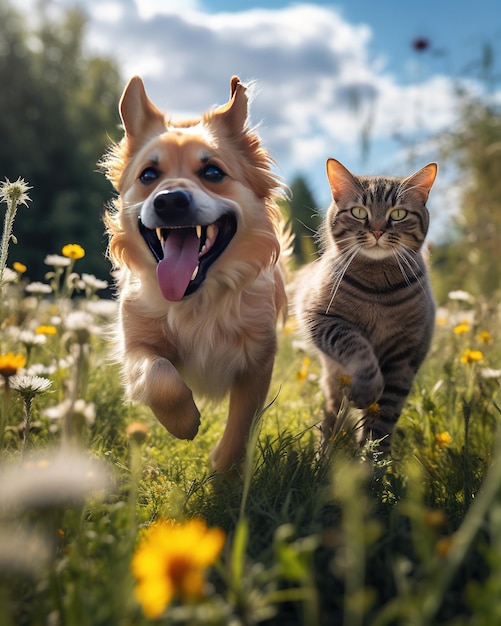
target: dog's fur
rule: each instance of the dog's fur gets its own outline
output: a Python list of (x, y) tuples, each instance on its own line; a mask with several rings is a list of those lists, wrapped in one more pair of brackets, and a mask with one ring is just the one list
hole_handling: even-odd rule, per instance
[[(199, 429), (200, 415), (191, 393), (219, 400), (230, 390), (229, 414), (223, 436), (211, 456), (212, 466), (221, 472), (244, 457), (246, 443), (253, 418), (262, 409), (269, 387), (276, 350), (276, 323), (287, 304), (280, 261), (283, 222), (275, 198), (283, 184), (271, 171), (271, 160), (255, 132), (248, 128), (248, 100), (245, 88), (236, 76), (231, 79), (229, 102), (195, 120), (173, 122), (149, 101), (140, 77), (133, 77), (125, 88), (119, 106), (125, 134), (121, 142), (112, 146), (100, 165), (120, 195), (104, 218), (110, 238), (109, 255), (116, 269), (120, 309), (117, 339), (124, 384), (129, 397), (147, 404), (166, 429), (178, 438), (192, 439)], [(150, 237), (157, 227), (186, 226), (217, 224), (222, 232), (221, 215), (231, 213), (236, 219), (236, 232), (218, 258), (208, 268), (200, 286), (188, 295), (172, 294), (168, 273), (163, 279), (155, 257), (139, 230), (142, 222)]]

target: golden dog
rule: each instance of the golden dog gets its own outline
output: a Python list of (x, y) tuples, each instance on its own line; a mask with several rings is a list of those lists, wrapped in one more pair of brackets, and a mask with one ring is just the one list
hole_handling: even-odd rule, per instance
[(192, 439), (199, 429), (200, 415), (191, 393), (218, 400), (230, 392), (229, 412), (224, 434), (210, 457), (213, 467), (220, 472), (244, 458), (247, 439), (254, 416), (262, 409), (269, 387), (276, 350), (276, 327), (278, 315), (286, 309), (286, 298), (280, 261), (283, 221), (274, 198), (283, 184), (271, 171), (271, 160), (256, 134), (248, 128), (248, 101), (246, 90), (237, 77), (232, 77), (228, 102), (194, 120), (172, 121), (149, 101), (140, 77), (133, 77), (125, 88), (119, 107), (125, 133), (120, 143), (112, 146), (100, 165), (120, 195), (105, 217), (109, 238), (109, 254), (117, 273), (119, 301), (118, 356), (128, 397), (147, 404), (165, 428), (177, 438)]

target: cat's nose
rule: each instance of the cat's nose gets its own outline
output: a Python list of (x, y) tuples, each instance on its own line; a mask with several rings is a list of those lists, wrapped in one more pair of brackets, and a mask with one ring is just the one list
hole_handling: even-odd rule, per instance
[(377, 242), (379, 240), (382, 235), (383, 235), (385, 231), (381, 230), (374, 230), (372, 232)]

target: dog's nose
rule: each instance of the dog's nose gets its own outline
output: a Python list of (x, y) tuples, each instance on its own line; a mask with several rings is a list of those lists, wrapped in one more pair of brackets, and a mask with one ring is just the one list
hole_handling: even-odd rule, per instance
[(192, 203), (192, 197), (190, 193), (184, 190), (163, 190), (156, 195), (153, 201), (153, 206), (157, 215), (161, 217), (172, 217), (182, 211), (189, 209)]

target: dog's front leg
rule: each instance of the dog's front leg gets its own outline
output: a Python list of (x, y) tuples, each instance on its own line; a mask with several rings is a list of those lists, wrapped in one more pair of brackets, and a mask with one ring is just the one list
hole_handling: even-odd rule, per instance
[(174, 436), (181, 439), (193, 439), (197, 433), (200, 422), (200, 414), (194, 402), (192, 392), (181, 378), (177, 370), (169, 360), (149, 351), (147, 346), (138, 347), (134, 350), (129, 352), (124, 362), (123, 369), (127, 389), (130, 397), (148, 405), (162, 425)]
[(247, 372), (236, 380), (231, 389), (228, 419), (222, 438), (210, 456), (211, 464), (216, 471), (220, 472), (230, 469), (234, 463), (244, 460), (248, 438), (254, 418), (264, 406), (271, 379), (274, 360), (274, 353), (269, 359), (254, 370)]

